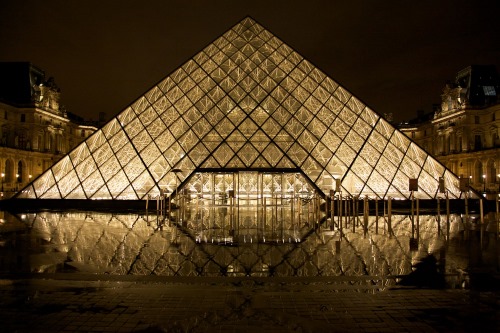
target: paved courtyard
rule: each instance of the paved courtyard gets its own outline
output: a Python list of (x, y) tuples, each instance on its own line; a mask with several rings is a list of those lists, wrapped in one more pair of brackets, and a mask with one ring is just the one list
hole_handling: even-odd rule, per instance
[(390, 286), (389, 281), (376, 281), (363, 279), (329, 278), (187, 278), (53, 274), (13, 280), (7, 279), (0, 280), (0, 327), (3, 332), (361, 332), (499, 332), (499, 294), (492, 292), (476, 292), (456, 288), (441, 290)]

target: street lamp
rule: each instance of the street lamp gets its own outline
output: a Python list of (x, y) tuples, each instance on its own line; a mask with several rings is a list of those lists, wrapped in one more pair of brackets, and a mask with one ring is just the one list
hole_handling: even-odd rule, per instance
[(482, 175), (483, 181), (483, 192), (486, 193), (486, 175), (484, 174)]
[(5, 191), (4, 190), (4, 181), (5, 173), (1, 173), (1, 192)]

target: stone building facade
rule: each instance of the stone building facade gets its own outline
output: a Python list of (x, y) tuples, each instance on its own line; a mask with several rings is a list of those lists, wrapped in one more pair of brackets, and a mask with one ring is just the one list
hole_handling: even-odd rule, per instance
[(1, 194), (2, 198), (8, 197), (46, 170), (71, 149), (98, 129), (94, 124), (85, 124), (82, 119), (65, 111), (60, 102), (60, 91), (53, 78), (47, 78), (42, 70), (28, 62), (0, 63), (0, 158)]
[(416, 118), (399, 126), (402, 131), (435, 157), (458, 176), (469, 179), (470, 186), (483, 193), (492, 200), (500, 190), (500, 97), (500, 80), (495, 66), (483, 66), (475, 65), (466, 68), (458, 72), (454, 81), (446, 84), (441, 95), (441, 104), (435, 107), (434, 111), (428, 115), (421, 114)]

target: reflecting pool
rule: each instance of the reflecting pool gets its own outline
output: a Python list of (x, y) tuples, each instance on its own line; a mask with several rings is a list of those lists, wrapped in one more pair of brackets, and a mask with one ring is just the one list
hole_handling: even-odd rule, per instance
[(441, 216), (428, 215), (424, 216), (393, 215), (389, 221), (387, 217), (348, 217), (337, 223), (326, 220), (321, 223), (259, 224), (249, 220), (235, 228), (222, 225), (198, 224), (166, 219), (164, 215), (152, 214), (113, 214), (97, 212), (69, 211), (14, 214), (0, 211), (0, 273), (5, 274), (70, 272), (121, 275), (197, 276), (211, 277), (220, 276), (246, 277), (298, 277), (369, 276), (382, 278), (410, 274), (415, 264), (425, 257), (434, 256), (441, 271), (446, 274), (454, 274), (475, 267), (498, 268), (498, 226), (494, 214), (486, 217), (483, 224), (478, 217), (466, 219), (461, 215)]

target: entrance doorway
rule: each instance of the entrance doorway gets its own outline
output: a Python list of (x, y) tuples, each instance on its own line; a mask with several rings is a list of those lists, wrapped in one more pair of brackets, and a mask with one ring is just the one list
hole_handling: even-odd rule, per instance
[(301, 173), (286, 172), (237, 171), (235, 172), (197, 172), (179, 191), (179, 208), (177, 212), (178, 220), (182, 220), (182, 225), (195, 232), (197, 241), (233, 243), (278, 242), (300, 241), (302, 235), (325, 217), (325, 213), (320, 208), (324, 201), (315, 189)]

